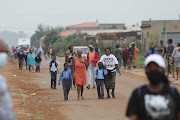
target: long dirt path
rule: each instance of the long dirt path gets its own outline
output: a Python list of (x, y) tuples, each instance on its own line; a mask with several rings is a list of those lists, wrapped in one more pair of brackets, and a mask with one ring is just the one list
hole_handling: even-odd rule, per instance
[[(145, 77), (141, 76), (137, 76), (129, 73), (123, 72), (121, 76), (117, 76), (116, 81), (116, 87), (115, 91), (116, 99), (105, 99), (101, 100), (97, 99), (97, 93), (96, 89), (86, 89), (85, 87), (84, 94), (85, 100), (81, 100), (77, 101), (77, 93), (75, 88), (71, 89), (69, 96), (69, 101), (64, 101), (63, 94), (62, 86), (57, 86), (56, 90), (50, 88), (50, 74), (48, 70), (48, 64), (49, 60), (43, 60), (41, 67), (41, 73), (30, 73), (26, 70), (20, 71), (18, 70), (17, 61), (14, 64), (11, 60), (5, 67), (2, 72), (6, 77), (11, 89), (11, 93), (13, 98), (15, 110), (15, 114), (16, 114), (19, 120), (26, 120), (30, 119), (35, 120), (99, 120), (127, 120), (125, 114), (127, 103), (131, 93), (134, 88), (147, 82)], [(64, 58), (57, 58), (57, 61), (61, 63), (59, 70), (61, 71), (63, 68)], [(176, 87), (180, 88), (177, 84)], [(105, 94), (106, 97), (106, 91)], [(59, 78), (59, 73), (58, 76)]]

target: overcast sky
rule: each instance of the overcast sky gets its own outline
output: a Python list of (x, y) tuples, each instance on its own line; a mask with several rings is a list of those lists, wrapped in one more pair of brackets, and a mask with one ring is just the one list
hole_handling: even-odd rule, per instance
[(0, 30), (16, 31), (23, 31), (29, 35), (33, 34), (38, 24), (43, 24), (53, 26), (61, 25), (63, 26), (82, 23), (83, 22), (95, 22), (97, 18), (100, 23), (124, 23), (128, 26), (139, 23), (140, 24), (142, 20), (148, 20), (150, 17), (152, 20), (159, 19), (178, 19), (180, 12), (180, 0), (0, 0)]

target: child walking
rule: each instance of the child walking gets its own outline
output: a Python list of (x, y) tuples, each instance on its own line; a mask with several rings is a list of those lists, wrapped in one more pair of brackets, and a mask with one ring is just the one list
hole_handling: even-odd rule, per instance
[(56, 89), (56, 86), (57, 74), (58, 69), (56, 68), (61, 64), (56, 61), (56, 56), (52, 56), (52, 61), (51, 61), (48, 63), (50, 72), (51, 74), (51, 89), (54, 89), (52, 88)]
[(36, 65), (36, 71), (34, 72), (40, 72), (40, 64), (42, 60), (39, 53), (38, 55), (37, 53), (37, 57), (35, 57)]
[(104, 67), (102, 62), (99, 62), (98, 65), (99, 69), (96, 70), (95, 74), (95, 78), (97, 87), (98, 99), (104, 99), (104, 84), (105, 76), (107, 75), (107, 71), (105, 65)]
[(67, 63), (64, 63), (64, 70), (61, 71), (58, 82), (60, 86), (61, 79), (62, 81), (63, 89), (64, 97), (64, 101), (67, 101), (68, 100), (68, 96), (70, 89), (70, 85), (72, 78), (71, 72), (72, 71), (68, 70), (69, 66)]

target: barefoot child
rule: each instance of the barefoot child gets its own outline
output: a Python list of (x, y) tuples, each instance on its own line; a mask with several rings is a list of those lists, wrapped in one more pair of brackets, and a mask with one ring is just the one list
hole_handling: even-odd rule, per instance
[(72, 78), (71, 72), (72, 71), (68, 70), (68, 66), (69, 67), (67, 63), (64, 63), (64, 70), (61, 71), (58, 82), (60, 86), (61, 79), (62, 81), (63, 89), (64, 97), (64, 101), (67, 101), (68, 100), (68, 96), (70, 89), (70, 85)]
[(105, 67), (105, 65), (104, 67), (102, 62), (99, 62), (98, 65), (99, 69), (96, 70), (95, 74), (95, 78), (97, 87), (98, 99), (104, 99), (104, 84), (105, 76), (107, 75), (107, 71)]

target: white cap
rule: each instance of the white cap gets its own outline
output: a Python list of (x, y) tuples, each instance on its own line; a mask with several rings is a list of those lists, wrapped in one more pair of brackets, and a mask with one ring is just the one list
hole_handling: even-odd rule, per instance
[(94, 49), (95, 48), (91, 45), (87, 46)]
[(155, 62), (156, 64), (164, 69), (166, 68), (165, 62), (163, 57), (157, 54), (152, 54), (150, 55), (146, 58), (144, 63), (145, 67), (151, 62)]

